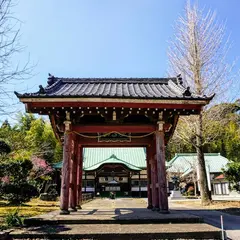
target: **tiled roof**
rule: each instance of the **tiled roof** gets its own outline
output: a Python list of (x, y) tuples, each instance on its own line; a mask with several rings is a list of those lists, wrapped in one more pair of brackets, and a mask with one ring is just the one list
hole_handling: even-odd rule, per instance
[(134, 165), (129, 163), (129, 162), (122, 160), (118, 158), (113, 154), (114, 155), (112, 155), (108, 158), (93, 165), (87, 168), (85, 166), (84, 170), (86, 171), (90, 171), (95, 170), (104, 164), (122, 164), (129, 168), (129, 169), (134, 170), (140, 171), (141, 169)]
[[(192, 169), (197, 167), (197, 154), (195, 153), (183, 153), (179, 154), (176, 154), (174, 158), (167, 163), (169, 167), (167, 171), (172, 172), (180, 172), (184, 173), (185, 176), (187, 172), (188, 173), (189, 173), (193, 170)], [(204, 153), (206, 169), (207, 168), (208, 168), (210, 173), (213, 173), (222, 172), (222, 168), (224, 168), (228, 162), (228, 159), (222, 156), (218, 153)]]
[(44, 88), (41, 86), (39, 86), (40, 90), (36, 93), (27, 93), (23, 94), (15, 93), (19, 97), (47, 97), (45, 98), (54, 97), (90, 97), (113, 98), (133, 98), (156, 99), (202, 99), (207, 100), (213, 98), (211, 97), (201, 96), (191, 93), (189, 89), (183, 86), (181, 81), (177, 80), (177, 78), (58, 78), (51, 76), (48, 81), (48, 86)]
[[(108, 163), (116, 163), (123, 164), (129, 168), (130, 169), (134, 170), (138, 170), (145, 169), (146, 167), (146, 156), (145, 149), (143, 148), (137, 148), (131, 147), (133, 148), (84, 148), (83, 156), (84, 156), (83, 168), (87, 171), (94, 170), (96, 169), (103, 164)], [(56, 168), (62, 168), (62, 162), (59, 162), (52, 167)]]

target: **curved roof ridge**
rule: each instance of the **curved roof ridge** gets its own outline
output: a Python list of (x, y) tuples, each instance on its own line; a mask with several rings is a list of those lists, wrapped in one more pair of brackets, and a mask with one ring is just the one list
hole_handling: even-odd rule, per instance
[[(177, 156), (194, 156), (198, 154), (196, 153), (176, 153), (174, 157), (175, 158)], [(223, 156), (219, 153), (204, 153), (204, 156), (218, 156), (218, 155), (223, 157), (225, 156)]]
[(102, 83), (106, 82), (113, 83), (118, 83), (122, 82), (127, 83), (140, 83), (138, 82), (146, 83), (150, 83), (167, 84), (169, 81), (170, 80), (174, 82), (178, 81), (177, 80), (176, 78), (167, 78), (149, 77), (126, 77), (116, 78), (118, 77), (113, 78), (109, 77), (110, 78), (105, 77), (99, 78), (69, 78), (55, 77), (55, 81), (60, 80), (64, 83), (69, 83), (67, 82), (76, 83), (85, 82)]
[(120, 159), (114, 154), (111, 156), (114, 156), (116, 159), (121, 161), (129, 165), (131, 165), (135, 167), (141, 169), (135, 165), (131, 163), (128, 163), (127, 161)]

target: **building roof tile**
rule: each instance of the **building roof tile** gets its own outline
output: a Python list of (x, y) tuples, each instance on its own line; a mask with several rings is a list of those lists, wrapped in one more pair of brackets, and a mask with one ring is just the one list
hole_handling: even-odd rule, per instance
[[(145, 148), (138, 148), (133, 147), (129, 148), (84, 148), (83, 157), (83, 169), (87, 171), (95, 170), (103, 164), (110, 163), (116, 163), (123, 164), (129, 168), (129, 169), (139, 171), (137, 170), (146, 169), (146, 155)], [(54, 164), (53, 168), (62, 168), (62, 162), (61, 162)]]
[[(197, 154), (195, 153), (177, 153), (174, 158), (169, 161), (168, 164), (168, 170), (166, 171), (173, 172), (180, 172), (184, 173), (184, 175), (191, 172), (193, 169), (197, 168)], [(207, 168), (208, 168), (210, 173), (213, 173), (222, 172), (222, 168), (224, 168), (228, 162), (228, 159), (222, 156), (218, 153), (204, 153), (206, 169)]]
[(40, 85), (40, 91), (33, 93), (27, 93), (23, 94), (15, 93), (19, 97), (44, 97), (48, 98), (55, 97), (90, 97), (113, 98), (133, 98), (156, 99), (200, 99), (209, 100), (213, 97), (200, 96), (192, 93), (188, 96), (185, 92), (189, 90), (181, 84), (176, 78), (59, 78), (51, 76), (48, 81), (48, 86), (44, 88)]

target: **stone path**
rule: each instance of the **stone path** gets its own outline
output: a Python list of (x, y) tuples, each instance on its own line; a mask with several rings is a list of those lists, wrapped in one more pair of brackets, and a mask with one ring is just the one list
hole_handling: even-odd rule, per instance
[[(170, 214), (160, 214), (159, 212), (148, 210), (146, 201), (143, 199), (124, 198), (115, 200), (105, 199), (96, 199), (83, 205), (83, 209), (77, 212), (73, 212), (69, 215), (59, 215), (59, 211), (57, 211), (28, 219), (29, 227), (12, 231), (11, 236), (15, 239), (91, 239), (104, 240), (108, 239), (117, 240), (136, 240), (171, 239), (220, 239), (220, 232), (218, 228), (202, 223), (197, 223), (200, 217), (175, 210), (170, 211)], [(175, 223), (173, 224), (166, 224), (168, 223)]]
[(35, 222), (40, 220), (45, 221), (56, 221), (59, 223), (93, 223), (97, 221), (102, 221), (102, 223), (109, 223), (112, 221), (132, 221), (136, 220), (144, 222), (145, 221), (162, 223), (175, 222), (180, 223), (185, 222), (194, 223), (202, 221), (200, 218), (183, 212), (181, 213), (173, 210), (170, 214), (161, 214), (158, 212), (147, 209), (147, 204), (144, 199), (124, 198), (120, 198), (115, 200), (107, 199), (96, 199), (83, 205), (81, 210), (76, 212), (72, 212), (68, 215), (60, 215), (58, 210), (56, 211), (41, 215), (33, 217), (25, 221), (29, 225)]
[(143, 224), (145, 225), (133, 224), (129, 225), (123, 224), (92, 224), (76, 225), (72, 224), (70, 225), (64, 225), (33, 227), (27, 229), (23, 229), (17, 230), (11, 233), (12, 239), (21, 239), (19, 238), (28, 239), (32, 239), (32, 237), (40, 239), (50, 239), (46, 237), (51, 235), (51, 239), (68, 239), (68, 237), (72, 239), (98, 239), (102, 240), (111, 239), (117, 240), (116, 239), (146, 240), (169, 239), (194, 239), (200, 237), (200, 239), (219, 239), (220, 235), (218, 229), (210, 226), (206, 224), (191, 224), (189, 229), (189, 225), (183, 224)]

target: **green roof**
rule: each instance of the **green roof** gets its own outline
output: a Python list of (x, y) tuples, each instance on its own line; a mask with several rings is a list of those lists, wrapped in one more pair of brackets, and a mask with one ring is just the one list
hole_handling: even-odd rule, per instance
[(120, 159), (118, 158), (113, 154), (114, 155), (112, 155), (108, 158), (91, 166), (87, 168), (85, 166), (84, 170), (87, 171), (95, 170), (101, 166), (101, 165), (105, 164), (109, 163), (107, 164), (112, 164), (116, 163), (125, 165), (127, 167), (132, 170), (138, 170), (138, 171), (142, 169), (136, 166)]
[[(181, 172), (185, 175), (191, 172), (193, 168), (197, 168), (197, 154), (195, 153), (177, 153), (174, 158), (169, 161), (168, 163), (169, 169), (168, 167), (167, 171), (172, 172)], [(222, 168), (224, 168), (228, 162), (228, 159), (220, 155), (220, 153), (206, 153), (204, 154), (205, 160), (205, 164), (207, 168), (208, 168), (210, 173), (213, 173), (222, 172)]]
[[(83, 155), (84, 156), (83, 161), (83, 169), (86, 171), (90, 171), (94, 170), (98, 168), (102, 165), (107, 163), (110, 164), (116, 163), (125, 165), (128, 168), (132, 170), (137, 170), (146, 169), (146, 155), (145, 148), (137, 148), (131, 147), (133, 148), (84, 148)], [(60, 162), (53, 165), (54, 168), (62, 168), (62, 162)]]

